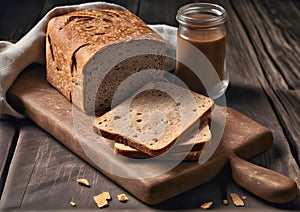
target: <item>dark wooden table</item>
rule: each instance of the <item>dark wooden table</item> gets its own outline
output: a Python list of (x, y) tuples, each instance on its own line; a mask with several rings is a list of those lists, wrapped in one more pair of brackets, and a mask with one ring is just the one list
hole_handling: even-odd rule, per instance
[[(272, 130), (274, 137), (274, 144), (268, 151), (252, 159), (252, 162), (287, 175), (296, 181), (300, 188), (300, 60), (300, 1), (294, 0), (276, 0), (252, 1), (248, 0), (234, 1), (208, 1), (218, 3), (226, 8), (229, 15), (227, 23), (228, 32), (227, 65), (230, 76), (230, 86), (226, 94), (227, 105), (245, 114), (265, 126)], [(51, 136), (28, 119), (19, 120), (9, 117), (0, 121), (0, 208), (4, 209), (39, 210), (83, 209), (90, 210), (97, 209), (92, 199), (93, 195), (105, 191), (109, 191), (113, 197), (121, 193), (126, 193), (130, 200), (126, 203), (120, 203), (114, 198), (105, 210), (139, 211), (199, 209), (200, 204), (209, 200), (214, 200), (214, 210), (283, 210), (300, 210), (300, 195), (291, 203), (279, 205), (269, 203), (255, 197), (232, 182), (229, 167), (225, 167), (223, 171), (215, 178), (209, 182), (154, 206), (148, 206), (139, 201), (72, 153)], [(17, 41), (50, 9), (57, 5), (72, 4), (87, 1), (71, 0), (48, 0), (44, 1), (30, 0), (24, 2), (12, 0), (1, 3), (0, 14), (0, 40)], [(115, 0), (110, 2), (121, 4), (140, 16), (147, 23), (163, 23), (176, 26), (175, 14), (179, 6), (192, 1), (158, 0)], [(222, 192), (219, 185), (224, 184), (224, 179), (228, 183), (227, 192), (235, 192), (248, 197), (245, 201), (247, 208), (236, 208), (231, 204), (225, 207), (222, 203)], [(88, 188), (78, 185), (75, 180), (80, 177), (88, 178), (92, 183), (92, 187)], [(77, 204), (76, 208), (72, 208), (68, 203), (72, 200), (76, 200)]]

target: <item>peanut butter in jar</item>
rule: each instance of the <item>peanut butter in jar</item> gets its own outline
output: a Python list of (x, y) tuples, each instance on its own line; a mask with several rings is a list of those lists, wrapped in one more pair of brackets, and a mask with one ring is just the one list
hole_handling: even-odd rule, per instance
[[(179, 26), (177, 34), (177, 64), (175, 74), (178, 77), (192, 90), (196, 92), (208, 95), (212, 98), (217, 98), (222, 95), (226, 91), (229, 82), (226, 70), (225, 56), (226, 48), (226, 29), (225, 25), (226, 17), (226, 11), (219, 5), (207, 3), (194, 3), (183, 6), (179, 9), (176, 17), (179, 23)], [(202, 53), (195, 53), (196, 50)]]

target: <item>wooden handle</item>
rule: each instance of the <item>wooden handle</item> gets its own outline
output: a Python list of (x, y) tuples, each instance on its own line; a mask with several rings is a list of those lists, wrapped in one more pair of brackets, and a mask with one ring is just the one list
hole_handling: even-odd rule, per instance
[(298, 189), (296, 184), (293, 180), (286, 176), (274, 171), (259, 166), (246, 161), (237, 156), (233, 155), (230, 158), (230, 163), (234, 182), (240, 186), (257, 196), (267, 201), (274, 203), (286, 203), (294, 199), (298, 193)]

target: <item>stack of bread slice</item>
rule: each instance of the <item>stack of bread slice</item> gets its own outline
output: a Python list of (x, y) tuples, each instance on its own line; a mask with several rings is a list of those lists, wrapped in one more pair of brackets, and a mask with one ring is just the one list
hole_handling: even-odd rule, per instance
[(209, 98), (164, 80), (158, 80), (148, 84), (128, 99), (100, 117), (97, 117), (94, 122), (94, 131), (102, 136), (115, 141), (114, 148), (115, 153), (132, 158), (158, 158), (167, 159), (198, 160), (202, 149), (205, 143), (210, 141), (212, 136), (208, 124), (207, 118), (211, 111), (214, 104), (213, 100)]

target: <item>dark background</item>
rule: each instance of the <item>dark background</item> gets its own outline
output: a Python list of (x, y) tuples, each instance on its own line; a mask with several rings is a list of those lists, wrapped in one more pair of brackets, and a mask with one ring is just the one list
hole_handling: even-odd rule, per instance
[[(51, 9), (56, 6), (76, 4), (90, 2), (94, 2), (87, 0), (25, 0), (27, 1), (19, 0), (9, 0), (1, 3), (0, 12), (0, 40), (18, 41), (27, 32)], [(105, 2), (115, 3), (125, 7), (142, 18), (147, 23), (162, 23), (176, 26), (177, 24), (175, 17), (176, 16), (176, 12), (180, 6), (190, 2), (198, 2), (200, 1), (182, 0), (113, 0), (109, 0)]]

